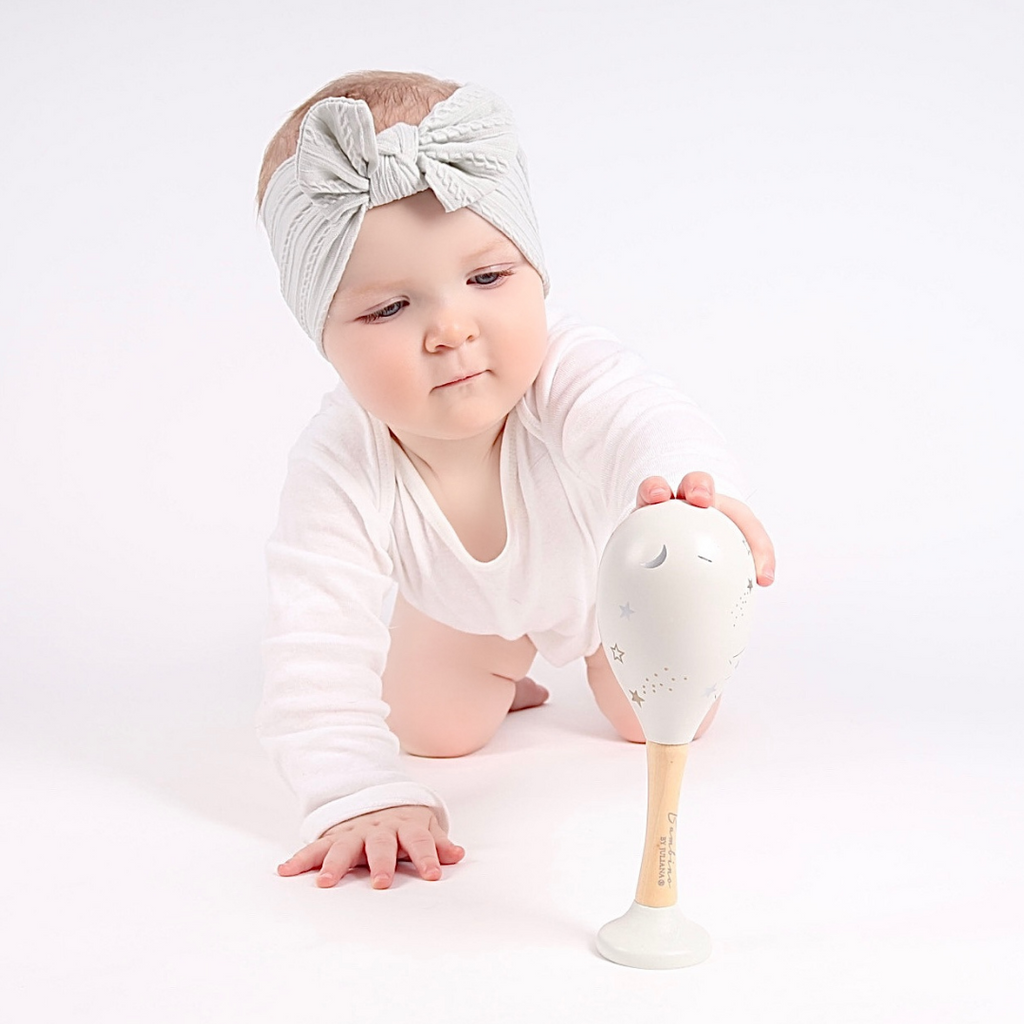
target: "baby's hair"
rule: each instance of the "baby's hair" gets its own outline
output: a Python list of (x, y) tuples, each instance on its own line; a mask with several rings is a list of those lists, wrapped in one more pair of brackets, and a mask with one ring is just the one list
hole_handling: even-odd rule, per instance
[(459, 86), (453, 82), (440, 80), (426, 74), (382, 71), (361, 71), (351, 73), (329, 83), (294, 110), (271, 140), (265, 151), (258, 180), (257, 205), (261, 204), (268, 184), (275, 170), (297, 150), (300, 123), (314, 104), (327, 97), (345, 97), (364, 101), (371, 111), (377, 134), (399, 122), (418, 125), (435, 104), (451, 96)]

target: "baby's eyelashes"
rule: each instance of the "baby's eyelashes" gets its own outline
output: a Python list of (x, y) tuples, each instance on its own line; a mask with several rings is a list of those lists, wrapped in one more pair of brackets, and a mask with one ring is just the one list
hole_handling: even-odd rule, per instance
[[(479, 271), (468, 277), (467, 284), (483, 288), (492, 288), (501, 284), (503, 280), (512, 276), (516, 270), (515, 265), (508, 265), (494, 267)], [(359, 322), (370, 324), (395, 317), (406, 307), (411, 303), (405, 298), (391, 300), (368, 313), (355, 317)]]
[(396, 300), (356, 319), (366, 323), (372, 323), (384, 319), (391, 318), (401, 311), (408, 303), (406, 300)]
[(514, 272), (512, 268), (503, 268), (501, 269), (493, 269), (480, 272), (469, 278), (469, 283), (485, 286), (497, 284), (502, 279), (511, 276)]

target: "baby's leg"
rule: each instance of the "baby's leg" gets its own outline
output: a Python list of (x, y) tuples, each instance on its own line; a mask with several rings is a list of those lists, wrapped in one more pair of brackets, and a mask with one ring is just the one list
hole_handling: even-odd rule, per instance
[[(600, 710), (623, 738), (633, 742), (644, 743), (645, 739), (641, 726), (632, 706), (615, 677), (605, 655), (603, 647), (599, 647), (593, 654), (585, 658), (588, 680)], [(711, 725), (721, 701), (719, 698), (712, 706), (695, 733), (694, 740), (699, 739)]]
[(599, 646), (595, 652), (585, 658), (588, 681), (600, 710), (623, 738), (632, 742), (644, 743), (645, 739), (641, 726), (630, 702), (620, 686), (612, 671), (602, 646)]
[(511, 709), (543, 702), (548, 692), (524, 677), (536, 654), (534, 644), (525, 636), (511, 642), (500, 637), (466, 634), (438, 622), (421, 613), (398, 595), (391, 623), (391, 645), (383, 678), (383, 698), (392, 708), (387, 722), (407, 752), (421, 756), (442, 757), (462, 756), (480, 748), (489, 741)]

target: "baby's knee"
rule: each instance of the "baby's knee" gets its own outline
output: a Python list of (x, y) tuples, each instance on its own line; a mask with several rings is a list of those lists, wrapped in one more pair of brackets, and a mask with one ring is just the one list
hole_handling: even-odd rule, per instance
[(642, 744), (647, 742), (642, 728), (636, 716), (627, 706), (624, 710), (609, 709), (601, 708), (606, 718), (621, 738), (631, 743)]
[(602, 713), (622, 738), (635, 743), (642, 743), (646, 741), (641, 725), (630, 703), (614, 675), (602, 649), (600, 647), (596, 653), (586, 659), (588, 683), (598, 706)]
[(406, 753), (416, 756), (432, 758), (454, 758), (466, 756), (482, 748), (493, 736), (493, 732), (484, 737), (453, 734), (434, 734), (420, 730), (410, 735), (404, 735), (393, 729), (398, 737), (401, 747)]
[[(449, 693), (443, 688), (432, 688), (432, 696), (426, 692), (408, 707), (401, 702), (394, 704), (387, 723), (406, 752), (417, 756), (439, 758), (461, 757), (479, 750), (491, 740), (506, 717), (515, 692), (514, 682), (493, 676), (472, 687), (472, 699), (454, 699), (459, 693)], [(468, 698), (470, 694), (464, 689), (461, 696)]]

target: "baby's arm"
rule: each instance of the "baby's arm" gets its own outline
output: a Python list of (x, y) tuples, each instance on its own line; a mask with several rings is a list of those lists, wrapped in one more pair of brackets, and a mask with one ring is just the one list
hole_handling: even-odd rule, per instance
[[(723, 438), (707, 416), (668, 379), (652, 371), (641, 357), (607, 333), (563, 316), (552, 325), (552, 348), (531, 394), (527, 396), (527, 412), (569, 469), (587, 486), (600, 492), (613, 527), (636, 507), (677, 497), (702, 508), (712, 504), (735, 521), (748, 540), (758, 572), (758, 582), (767, 586), (773, 577), (775, 561), (771, 542), (751, 510), (734, 495), (742, 494), (738, 467)], [(682, 482), (674, 491), (665, 475)]]
[[(292, 451), (277, 527), (267, 546), (270, 611), (264, 646), (265, 690), (257, 721), (261, 740), (300, 803), (303, 815), (301, 837), (307, 845), (281, 868), (288, 875), (329, 864), (321, 884), (368, 858), (378, 873), (392, 874), (398, 849), (428, 872), (426, 840), (440, 863), (459, 859), (446, 837), (448, 816), (440, 797), (408, 776), (400, 760), (398, 741), (384, 722), (390, 710), (382, 698), (381, 679), (389, 646), (389, 630), (381, 611), (392, 584), (392, 566), (388, 552), (390, 525), (371, 467), (374, 460), (359, 450), (366, 447), (350, 422), (338, 423), (329, 403)], [(376, 851), (393, 844), (390, 868)], [(418, 827), (407, 814), (414, 806)], [(342, 832), (341, 847), (332, 838)], [(383, 835), (390, 823), (390, 841)]]

